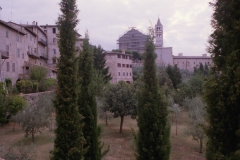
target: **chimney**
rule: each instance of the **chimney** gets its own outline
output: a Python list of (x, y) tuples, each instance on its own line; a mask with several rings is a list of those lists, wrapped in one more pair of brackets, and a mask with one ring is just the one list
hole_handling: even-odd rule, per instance
[(36, 27), (38, 25), (37, 21), (36, 23)]
[(35, 25), (35, 21), (34, 22), (33, 20), (32, 25)]
[(183, 56), (183, 53), (179, 53), (178, 56)]

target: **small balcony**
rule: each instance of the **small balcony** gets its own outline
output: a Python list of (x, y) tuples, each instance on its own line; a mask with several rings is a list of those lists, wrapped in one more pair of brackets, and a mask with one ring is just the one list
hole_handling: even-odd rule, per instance
[(7, 51), (0, 50), (1, 58), (4, 59), (8, 59), (9, 57), (9, 52)]
[(48, 56), (47, 53), (41, 52), (40, 58), (47, 60), (48, 60)]
[(39, 59), (40, 58), (37, 53), (38, 52), (33, 52), (27, 51), (28, 56), (34, 58), (35, 59)]
[(38, 38), (38, 42), (43, 45), (46, 46), (47, 46), (47, 42), (41, 38)]

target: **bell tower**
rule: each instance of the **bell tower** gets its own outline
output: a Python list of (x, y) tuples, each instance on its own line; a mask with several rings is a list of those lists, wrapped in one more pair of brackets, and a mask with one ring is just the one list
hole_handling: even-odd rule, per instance
[(157, 23), (155, 26), (155, 40), (156, 42), (155, 43), (156, 47), (163, 47), (163, 25), (161, 23), (159, 17)]

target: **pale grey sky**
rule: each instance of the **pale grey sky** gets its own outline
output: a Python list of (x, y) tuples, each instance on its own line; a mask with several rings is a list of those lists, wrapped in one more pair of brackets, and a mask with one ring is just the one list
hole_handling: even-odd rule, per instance
[[(173, 54), (183, 53), (183, 55), (201, 55), (206, 53), (207, 40), (212, 31), (212, 28), (210, 24), (211, 16), (213, 12), (211, 7), (209, 7), (208, 2), (212, 0), (131, 0), (77, 0), (78, 8), (80, 11), (78, 15), (80, 21), (77, 27), (79, 33), (83, 35), (87, 29), (90, 34), (90, 42), (94, 45), (101, 45), (106, 50), (117, 49), (117, 39), (127, 31), (128, 31), (129, 27), (135, 27), (144, 33), (147, 33), (147, 28), (151, 25), (155, 25), (159, 16), (160, 20), (163, 25), (164, 39), (164, 47), (173, 47)], [(51, 24), (55, 24), (59, 13), (60, 13), (58, 4), (61, 0), (0, 0), (0, 6), (2, 9), (0, 12), (0, 19), (6, 21), (11, 21), (25, 24), (33, 21), (37, 21), (39, 25)]]

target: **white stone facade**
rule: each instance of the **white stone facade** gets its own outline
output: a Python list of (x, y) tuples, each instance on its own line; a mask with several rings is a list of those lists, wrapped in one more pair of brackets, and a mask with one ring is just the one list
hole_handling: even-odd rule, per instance
[[(25, 42), (26, 44), (26, 33), (24, 27), (21, 27), (18, 29), (0, 20), (0, 41), (1, 59), (0, 61), (1, 65), (0, 70), (1, 68), (1, 81), (4, 81), (6, 77), (7, 78), (11, 78), (14, 84), (14, 82), (18, 79), (19, 75), (24, 73), (23, 67), (24, 61), (28, 61), (28, 57), (26, 51)], [(2, 56), (7, 53), (7, 56)]]
[(202, 63), (204, 66), (205, 64), (209, 66), (212, 65), (212, 59), (205, 54), (204, 54), (201, 56), (184, 56), (180, 53), (178, 56), (174, 56), (173, 58), (173, 62), (174, 66), (175, 64), (177, 65), (179, 69), (188, 70), (193, 72), (194, 70), (194, 68), (199, 68), (200, 64)]
[[(34, 22), (30, 25), (17, 24), (12, 22), (5, 22), (0, 19), (0, 55), (1, 53), (0, 62), (0, 81), (4, 81), (6, 78), (10, 78), (14, 85), (18, 79), (27, 76), (29, 72), (30, 67), (35, 65), (44, 67), (48, 69), (48, 77), (56, 78), (56, 62), (57, 61), (53, 62), (54, 57), (58, 58), (60, 55), (58, 47), (57, 40), (58, 29), (56, 25), (38, 26), (37, 22)], [(77, 33), (76, 36), (76, 51), (78, 52), (80, 51), (82, 42), (81, 35)]]
[(132, 56), (124, 53), (114, 52), (106, 52), (106, 57), (105, 55), (106, 61), (106, 66), (110, 67), (109, 68), (109, 72), (111, 75), (112, 79), (110, 82), (114, 84), (115, 84), (122, 80), (128, 83), (130, 83), (133, 81), (132, 76)]
[[(178, 56), (174, 56), (173, 54), (172, 47), (164, 47), (163, 33), (163, 26), (161, 23), (159, 17), (158, 19), (154, 29), (155, 37), (155, 52), (157, 55), (156, 61), (156, 65), (161, 66), (167, 66), (168, 64), (172, 65), (176, 65), (175, 64), (181, 69), (189, 70), (190, 71), (194, 71), (194, 68), (198, 68), (202, 62), (203, 65), (212, 65), (212, 60), (210, 56), (207, 56), (207, 54), (203, 54), (202, 56), (183, 56), (183, 54), (181, 52)], [(137, 64), (132, 64), (135, 66), (139, 66), (139, 63), (135, 63)]]

